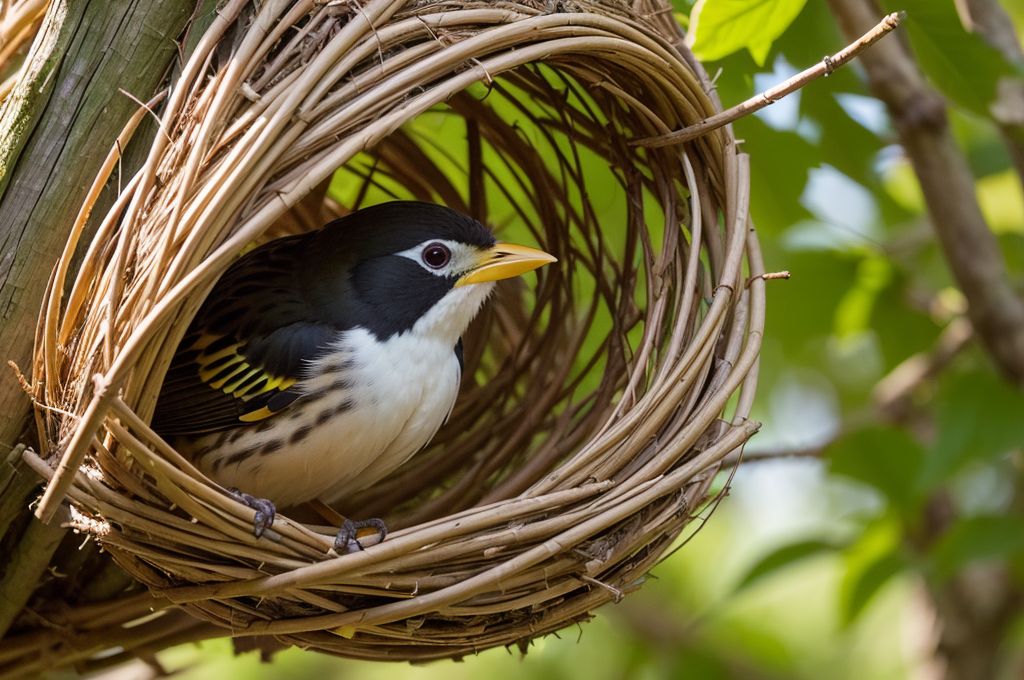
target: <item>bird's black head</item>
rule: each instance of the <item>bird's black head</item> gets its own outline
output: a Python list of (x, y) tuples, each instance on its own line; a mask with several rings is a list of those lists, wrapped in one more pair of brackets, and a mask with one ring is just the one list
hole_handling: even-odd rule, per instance
[(476, 220), (445, 206), (415, 201), (395, 201), (362, 209), (328, 224), (314, 235), (312, 242), (314, 248), (321, 249), (324, 255), (332, 258), (354, 256), (357, 261), (366, 261), (403, 252), (430, 240), (445, 240), (466, 244), (484, 250), (492, 247), (497, 241), (489, 229)]
[(382, 204), (360, 210), (331, 223), (312, 235), (308, 243), (307, 255), (311, 263), (310, 272), (328, 272), (326, 278), (316, 282), (314, 289), (321, 292), (320, 306), (326, 314), (339, 313), (345, 316), (345, 326), (363, 326), (381, 340), (408, 330), (432, 307), (453, 289), (463, 273), (461, 263), (470, 268), (480, 254), (493, 247), (496, 241), (490, 230), (477, 221), (447, 207), (428, 203), (403, 201)]
[(308, 285), (324, 314), (346, 316), (346, 325), (363, 326), (381, 340), (410, 329), (433, 308), (447, 324), (443, 335), (454, 335), (453, 343), (461, 334), (497, 280), (520, 274), (555, 259), (540, 251), (497, 242), (487, 226), (450, 208), (422, 202), (393, 202), (366, 208), (329, 224), (311, 236), (305, 254), (310, 263), (306, 276), (316, 278)]

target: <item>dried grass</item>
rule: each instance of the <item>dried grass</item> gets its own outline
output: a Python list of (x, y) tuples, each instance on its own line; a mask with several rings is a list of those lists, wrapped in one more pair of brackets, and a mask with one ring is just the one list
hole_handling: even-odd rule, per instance
[[(758, 429), (749, 419), (764, 312), (763, 267), (748, 216), (748, 166), (727, 127), (677, 146), (640, 150), (627, 142), (690, 126), (721, 110), (706, 76), (684, 45), (667, 6), (653, 0), (582, 0), (556, 3), (371, 0), (363, 4), (268, 0), (257, 13), (245, 0), (228, 1), (196, 47), (169, 96), (148, 158), (86, 247), (73, 237), (55, 273), (37, 334), (34, 379), (43, 452), (35, 467), (53, 478), (39, 511), (45, 517), (67, 495), (81, 514), (78, 523), (157, 596), (240, 636), (275, 635), (286, 643), (356, 658), (420, 660), (460, 655), (525, 641), (586, 618), (592, 610), (635, 589), (705, 502), (720, 461)], [(486, 221), (519, 224), (561, 262), (540, 272), (535, 290), (507, 286), (467, 336), (467, 377), (453, 418), (428, 449), (378, 487), (347, 502), (358, 516), (384, 515), (395, 530), (385, 542), (353, 555), (329, 555), (333, 530), (278, 518), (269, 540), (252, 537), (252, 513), (204, 477), (147, 427), (169, 360), (206, 291), (245, 246), (271, 234), (310, 228), (386, 189), (446, 204)], [(409, 122), (426, 113), (465, 120), (468, 158), (438, 149)], [(587, 190), (590, 159), (599, 158), (627, 198), (618, 225), (598, 224), (601, 197)], [(344, 167), (346, 204), (322, 197), (326, 180)], [(70, 258), (84, 246), (87, 255), (63, 299)], [(140, 615), (134, 605), (124, 609), (122, 623)], [(120, 621), (104, 610), (105, 626)]]

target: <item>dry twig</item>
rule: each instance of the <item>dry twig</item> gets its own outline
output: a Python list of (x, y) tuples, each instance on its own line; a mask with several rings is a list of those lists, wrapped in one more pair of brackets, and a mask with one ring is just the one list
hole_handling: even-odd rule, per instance
[(706, 134), (762, 109), (770, 105), (821, 77), (826, 77), (862, 53), (899, 25), (904, 13), (894, 13), (885, 17), (875, 26), (850, 45), (834, 55), (824, 57), (822, 62), (751, 98), (731, 108), (683, 129), (666, 134), (634, 140), (631, 144), (651, 148), (655, 148), (685, 142)]

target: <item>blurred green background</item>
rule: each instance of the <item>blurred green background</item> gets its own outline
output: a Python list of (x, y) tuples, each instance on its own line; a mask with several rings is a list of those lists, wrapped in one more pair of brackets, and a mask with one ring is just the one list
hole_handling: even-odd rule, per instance
[[(963, 331), (965, 305), (936, 244), (917, 184), (883, 104), (869, 95), (857, 63), (734, 125), (752, 159), (752, 209), (769, 271), (790, 270), (792, 280), (769, 282), (769, 313), (754, 417), (765, 425), (745, 451), (756, 458), (737, 469), (729, 495), (687, 545), (655, 569), (639, 592), (598, 612), (594, 621), (533, 643), (524, 658), (518, 650), (492, 650), (458, 663), (440, 662), (421, 667), (351, 662), (292, 649), (263, 665), (254, 654), (233, 657), (229, 640), (173, 649), (158, 655), (162, 665), (183, 680), (294, 677), (435, 680), (470, 678), (676, 678), (690, 680), (801, 679), (913, 680), (943, 676), (940, 631), (965, 622), (948, 619), (951, 611), (978, 618), (964, 635), (987, 635), (1000, 656), (998, 677), (1019, 677), (1024, 665), (1024, 476), (1024, 396), (1002, 379), (977, 343), (968, 340), (936, 373), (914, 383), (903, 398), (886, 402), (886, 391), (902, 374), (893, 370), (922, 360)], [(950, 102), (950, 122), (975, 176), (978, 201), (999, 242), (1017, 290), (1024, 290), (1024, 196), (1004, 141), (989, 111), (999, 75), (1024, 80), (1024, 69), (965, 29), (954, 0), (885, 0), (885, 11), (908, 10), (908, 19), (893, 40), (909, 40), (923, 72)], [(727, 108), (812, 65), (846, 44), (824, 0), (705, 0), (695, 42)], [(1024, 36), (1024, 1), (1001, 0), (1020, 34)], [(691, 2), (676, 0), (677, 18), (686, 26), (696, 14)]]

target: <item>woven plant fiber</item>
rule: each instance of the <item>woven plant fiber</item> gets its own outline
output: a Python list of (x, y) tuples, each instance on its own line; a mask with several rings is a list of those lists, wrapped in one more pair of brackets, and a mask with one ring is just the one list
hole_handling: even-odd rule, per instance
[[(454, 657), (529, 640), (587, 618), (593, 610), (634, 590), (706, 503), (723, 458), (741, 447), (759, 426), (747, 419), (754, 396), (764, 305), (763, 265), (748, 213), (748, 164), (727, 126), (683, 144), (647, 149), (630, 142), (701, 122), (721, 109), (703, 70), (689, 52), (668, 4), (656, 1), (476, 2), (401, 0), (320, 3), (309, 0), (227, 0), (184, 48), (187, 57), (164, 100), (152, 103), (162, 122), (142, 171), (128, 178), (93, 240), (79, 243), (77, 227), (54, 277), (38, 328), (33, 379), (42, 449), (36, 467), (52, 480), (41, 513), (68, 496), (77, 528), (89, 534), (153, 595), (127, 597), (112, 621), (179, 607), (237, 637), (272, 636), (287, 644), (360, 659), (413, 660)], [(315, 227), (358, 208), (398, 197), (444, 203), (493, 226), (501, 239), (540, 245), (560, 261), (501, 287), (466, 336), (466, 371), (454, 414), (429, 447), (381, 483), (335, 508), (357, 519), (382, 516), (392, 530), (385, 541), (354, 554), (334, 555), (332, 526), (295, 522), (286, 509), (264, 538), (252, 536), (253, 513), (207, 479), (148, 427), (165, 371), (193, 315), (218, 276), (252, 243)], [(84, 258), (74, 281), (67, 276), (73, 256)], [(99, 184), (117, 167), (114, 151)], [(145, 109), (121, 135), (126, 142)]]

